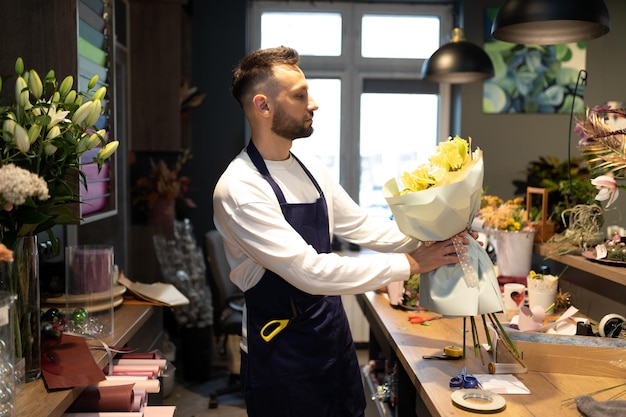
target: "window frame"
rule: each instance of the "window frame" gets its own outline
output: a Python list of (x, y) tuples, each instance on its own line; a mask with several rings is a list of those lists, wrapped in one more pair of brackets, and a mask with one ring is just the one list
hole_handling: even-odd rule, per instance
[[(342, 44), (340, 56), (301, 56), (300, 65), (307, 78), (338, 78), (341, 82), (341, 105), (342, 119), (340, 131), (339, 181), (355, 201), (359, 201), (361, 163), (360, 152), (360, 98), (365, 89), (366, 80), (372, 79), (411, 82), (418, 82), (430, 92), (437, 91), (440, 98), (438, 111), (437, 142), (446, 140), (449, 131), (452, 108), (452, 90), (450, 84), (438, 84), (426, 85), (421, 76), (421, 69), (425, 59), (371, 58), (361, 57), (361, 23), (363, 14), (420, 15), (437, 16), (440, 20), (440, 45), (448, 41), (453, 27), (453, 5), (381, 3), (302, 2), (254, 1), (249, 6), (249, 25), (248, 48), (249, 52), (261, 47), (261, 15), (265, 12), (313, 12), (342, 13)], [(359, 36), (347, 36), (358, 32)]]

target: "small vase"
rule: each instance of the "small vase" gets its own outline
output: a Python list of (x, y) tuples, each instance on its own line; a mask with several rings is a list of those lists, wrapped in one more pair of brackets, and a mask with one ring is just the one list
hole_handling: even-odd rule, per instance
[(498, 275), (502, 276), (517, 277), (526, 277), (530, 271), (531, 266), (534, 241), (534, 231), (529, 232), (496, 230), (495, 233), (495, 244), (497, 260)]
[(12, 293), (16, 298), (13, 305), (14, 311), (13, 319), (14, 323), (15, 357), (15, 373), (17, 383), (23, 381), (28, 382), (36, 380), (41, 376), (40, 340), (40, 305), (39, 282), (39, 262), (36, 236), (18, 237), (13, 252), (14, 262), (2, 262), (2, 278), (0, 282), (0, 289)]
[(174, 224), (176, 210), (175, 205), (176, 199), (159, 198), (150, 209), (148, 213), (148, 224), (152, 225), (161, 226), (170, 226)]

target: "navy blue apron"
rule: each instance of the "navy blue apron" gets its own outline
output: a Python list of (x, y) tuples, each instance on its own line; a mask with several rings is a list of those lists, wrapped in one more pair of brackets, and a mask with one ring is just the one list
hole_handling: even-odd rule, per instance
[[(242, 354), (241, 378), (249, 417), (363, 417), (365, 408), (365, 398), (357, 357), (347, 319), (340, 296), (324, 296), (308, 294), (296, 288), (272, 271), (267, 270), (259, 282), (246, 292), (248, 354)], [(313, 203), (287, 204), (283, 193), (270, 175), (265, 163), (251, 140), (247, 148), (250, 158), (264, 178), (270, 183), (277, 197), (286, 221), (319, 253), (329, 253), (331, 249), (326, 202), (320, 186), (302, 163), (293, 155), (316, 187), (321, 196)], [(282, 325), (271, 325), (268, 331), (266, 325), (280, 320)]]

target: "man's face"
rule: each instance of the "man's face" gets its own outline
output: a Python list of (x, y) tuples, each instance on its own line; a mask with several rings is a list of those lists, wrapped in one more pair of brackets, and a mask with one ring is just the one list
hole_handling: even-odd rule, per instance
[(281, 65), (276, 67), (274, 71), (278, 86), (272, 122), (272, 131), (279, 136), (292, 140), (299, 138), (309, 137), (313, 132), (312, 121), (313, 113), (318, 107), (308, 93), (308, 84), (303, 73), (298, 67)]

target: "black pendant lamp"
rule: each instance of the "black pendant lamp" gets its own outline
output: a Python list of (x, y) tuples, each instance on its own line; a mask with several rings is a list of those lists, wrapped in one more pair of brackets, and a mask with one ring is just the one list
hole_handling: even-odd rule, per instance
[(603, 0), (506, 0), (500, 8), (494, 20), (492, 28), (492, 36), (496, 39), (503, 41), (520, 44), (532, 44), (549, 45), (591, 40), (607, 34), (610, 30), (610, 22), (608, 10)]
[(462, 28), (455, 28), (453, 31), (453, 38), (450, 42), (440, 47), (429, 59), (425, 61), (422, 67), (422, 78), (428, 81), (442, 83), (459, 84), (483, 80), (493, 77), (494, 73), (494, 67), (487, 53), (480, 47), (470, 42), (465, 40)]

